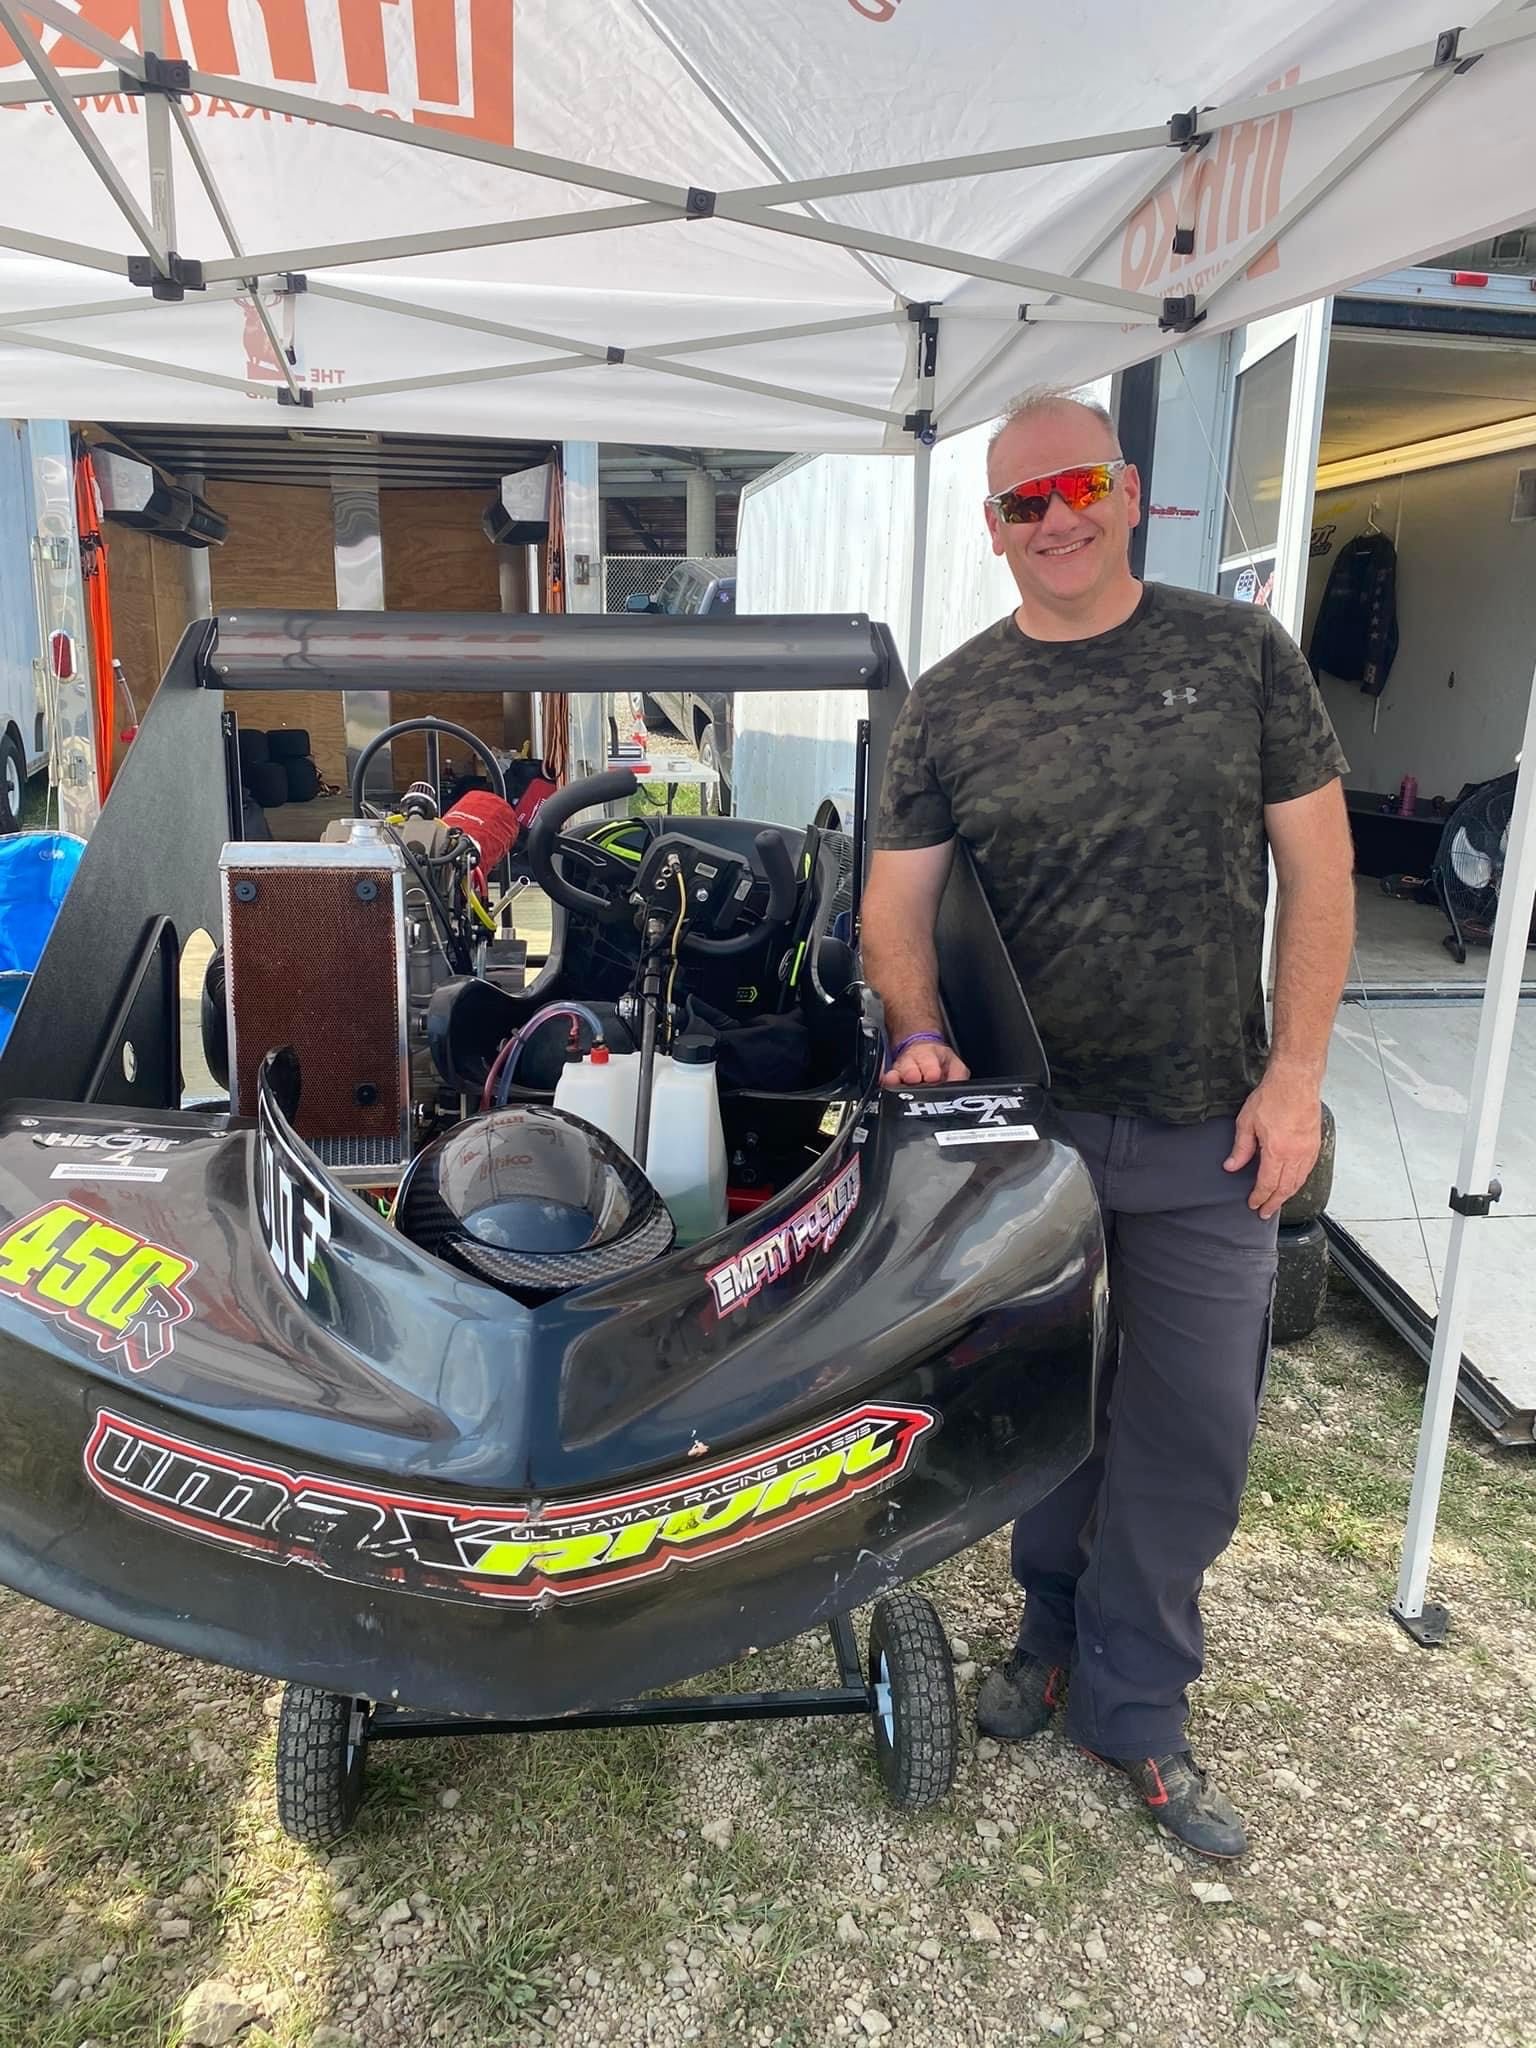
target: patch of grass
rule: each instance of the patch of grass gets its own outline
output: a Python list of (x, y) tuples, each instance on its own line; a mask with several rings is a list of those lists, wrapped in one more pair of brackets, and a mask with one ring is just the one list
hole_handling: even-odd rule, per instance
[(1536, 1870), (1528, 1859), (1510, 1844), (1499, 1843), (1484, 1850), (1482, 1860), (1490, 1891), (1521, 1922), (1528, 1918), (1536, 1901)]
[(1001, 1896), (1010, 1904), (1029, 1911), (1048, 1924), (1059, 1924), (1102, 1888), (1114, 1860), (1111, 1851), (1085, 1833), (1059, 1823), (1041, 1821), (1008, 1843), (1009, 1859), (1001, 1874)]
[(1233, 1994), (1232, 2005), (1233, 2015), (1241, 2026), (1256, 2020), (1278, 2025), (1286, 2023), (1295, 2013), (1299, 1998), (1292, 1973), (1272, 1973), (1242, 1987)]
[(109, 1713), (109, 1701), (100, 1694), (86, 1694), (64, 1699), (46, 1708), (37, 1718), (37, 1725), (44, 1736), (57, 1741), (69, 1736), (78, 1736)]
[(1378, 1905), (1365, 1908), (1361, 1915), (1359, 1923), (1362, 1937), (1373, 1948), (1392, 1950), (1406, 1949), (1422, 1938), (1423, 1926), (1419, 1916), (1409, 1910), (1390, 1905)]
[(1332, 1986), (1339, 2005), (1346, 2016), (1368, 2030), (1389, 2013), (1402, 2009), (1413, 2001), (1414, 1983), (1410, 1972), (1400, 1964), (1378, 1955), (1351, 1955), (1322, 1946), (1315, 1951), (1318, 1966)]

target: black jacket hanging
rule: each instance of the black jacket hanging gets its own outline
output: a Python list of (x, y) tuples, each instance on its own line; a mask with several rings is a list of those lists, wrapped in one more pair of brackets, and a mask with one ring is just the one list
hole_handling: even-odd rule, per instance
[(1364, 532), (1343, 546), (1333, 567), (1313, 628), (1308, 654), (1314, 672), (1361, 683), (1363, 693), (1379, 697), (1385, 687), (1399, 644), (1395, 607), (1396, 552), (1392, 540), (1381, 532)]

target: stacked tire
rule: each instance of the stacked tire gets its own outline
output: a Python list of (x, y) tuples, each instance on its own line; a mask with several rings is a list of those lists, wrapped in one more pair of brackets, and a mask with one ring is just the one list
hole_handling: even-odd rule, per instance
[(253, 802), (264, 810), (288, 804), (312, 801), (320, 792), (320, 777), (311, 753), (311, 736), (305, 728), (280, 728), (267, 731), (239, 731), (238, 742), (243, 783)]
[(1311, 1333), (1320, 1318), (1326, 1297), (1328, 1272), (1328, 1246), (1321, 1219), (1331, 1195), (1336, 1149), (1336, 1126), (1331, 1110), (1324, 1104), (1321, 1149), (1310, 1177), (1285, 1205), (1280, 1218), (1278, 1272), (1271, 1331), (1276, 1343), (1291, 1343)]

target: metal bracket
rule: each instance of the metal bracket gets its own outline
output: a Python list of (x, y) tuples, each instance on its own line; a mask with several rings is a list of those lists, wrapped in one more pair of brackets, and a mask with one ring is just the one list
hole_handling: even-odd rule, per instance
[(606, 361), (610, 364), (621, 364), (625, 362), (626, 352), (624, 348), (610, 345), (606, 351)]
[(903, 428), (925, 446), (933, 446), (937, 438), (937, 430), (931, 410), (925, 408), (904, 416)]
[(1195, 229), (1191, 226), (1176, 226), (1172, 241), (1172, 253), (1177, 256), (1188, 256), (1195, 253)]
[(1487, 1218), (1493, 1205), (1502, 1199), (1503, 1192), (1502, 1185), (1497, 1179), (1491, 1179), (1486, 1194), (1463, 1194), (1453, 1186), (1449, 1199), (1449, 1206), (1456, 1213), (1469, 1218)]
[(922, 379), (931, 379), (936, 373), (939, 333), (939, 324), (933, 304), (929, 302), (914, 302), (907, 305), (907, 318), (919, 329), (919, 345), (917, 373)]
[(165, 59), (152, 52), (145, 52), (142, 59), (142, 71), (137, 74), (121, 71), (117, 75), (117, 91), (137, 97), (160, 96), (177, 101), (190, 90), (190, 66), (187, 61)]
[(1185, 152), (1191, 149), (1203, 149), (1210, 140), (1209, 134), (1200, 132), (1200, 108), (1194, 107), (1185, 112), (1176, 114), (1170, 118), (1168, 125), (1168, 144)]
[(1409, 1637), (1422, 1648), (1431, 1649), (1445, 1647), (1449, 1631), (1449, 1613), (1443, 1605), (1427, 1602), (1419, 1615), (1407, 1615), (1394, 1603), (1390, 1610), (1392, 1617)]
[(307, 274), (294, 272), (280, 273), (279, 283), (282, 291), (289, 294), (299, 294), (307, 292), (308, 288)]
[(689, 188), (686, 197), (686, 219), (702, 219), (712, 217), (716, 211), (717, 195), (714, 191), (704, 188)]
[(276, 394), (279, 405), (293, 406), (302, 409), (313, 409), (315, 402), (315, 395), (312, 389), (301, 386), (296, 395), (285, 384), (278, 389)]
[(145, 255), (128, 257), (128, 280), (131, 285), (150, 288), (154, 299), (169, 302), (181, 302), (187, 290), (200, 291), (206, 289), (202, 261), (182, 257), (172, 250), (167, 257), (167, 269), (163, 274), (151, 257)]
[(1166, 296), (1163, 300), (1159, 324), (1160, 330), (1187, 333), (1207, 318), (1206, 311), (1198, 309), (1196, 296), (1192, 294)]

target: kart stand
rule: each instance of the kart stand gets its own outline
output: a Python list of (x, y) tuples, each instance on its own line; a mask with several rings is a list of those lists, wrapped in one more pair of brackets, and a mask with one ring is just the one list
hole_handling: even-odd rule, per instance
[(644, 1697), (551, 1718), (459, 1718), (338, 1695), (294, 1683), (285, 1687), (278, 1727), (276, 1779), (278, 1817), (289, 1836), (315, 1848), (332, 1845), (350, 1829), (362, 1803), (367, 1749), (373, 1742), (541, 1734), (575, 1730), (869, 1715), (881, 1777), (893, 1803), (905, 1809), (930, 1804), (949, 1792), (958, 1760), (958, 1715), (949, 1643), (932, 1602), (909, 1587), (879, 1598), (872, 1611), (867, 1658), (862, 1661), (850, 1616), (839, 1613), (827, 1623), (839, 1682), (823, 1687)]

